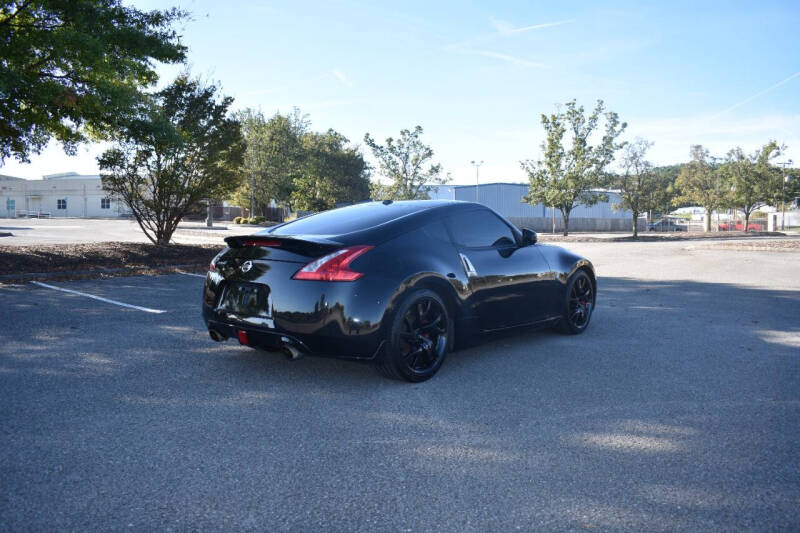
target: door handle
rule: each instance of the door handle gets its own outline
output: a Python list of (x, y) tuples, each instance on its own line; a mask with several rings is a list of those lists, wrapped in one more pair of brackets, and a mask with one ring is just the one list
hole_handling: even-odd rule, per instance
[(468, 277), (473, 277), (477, 276), (477, 272), (471, 262), (465, 254), (459, 253), (460, 258), (464, 269)]

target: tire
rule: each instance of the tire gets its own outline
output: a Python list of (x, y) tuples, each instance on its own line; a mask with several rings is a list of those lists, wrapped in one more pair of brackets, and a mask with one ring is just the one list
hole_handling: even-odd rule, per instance
[(411, 292), (402, 299), (392, 320), (387, 342), (375, 362), (379, 372), (389, 378), (414, 382), (421, 382), (431, 378), (438, 371), (453, 343), (453, 324), (446, 305), (438, 294), (431, 290), (424, 289)]
[(578, 270), (568, 280), (565, 291), (562, 318), (557, 326), (557, 330), (565, 334), (573, 335), (582, 333), (588, 327), (595, 304), (596, 298), (594, 285), (589, 275), (583, 270)]

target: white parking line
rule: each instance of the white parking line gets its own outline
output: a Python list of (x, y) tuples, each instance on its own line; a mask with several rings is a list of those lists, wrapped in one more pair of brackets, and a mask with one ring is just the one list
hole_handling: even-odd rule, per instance
[(165, 310), (161, 310), (142, 307), (117, 301), (78, 291), (55, 286), (36, 281), (31, 281), (30, 283), (43, 287), (55, 290), (82, 296), (96, 300), (112, 304), (123, 307), (130, 308), (150, 313), (160, 314), (166, 312)]
[(185, 275), (199, 277), (204, 278), (207, 276), (203, 275), (194, 273), (187, 272), (180, 270), (176, 270), (177, 273)]

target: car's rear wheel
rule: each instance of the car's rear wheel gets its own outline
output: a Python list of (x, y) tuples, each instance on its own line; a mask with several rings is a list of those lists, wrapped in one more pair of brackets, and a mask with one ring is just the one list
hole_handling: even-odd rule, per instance
[(594, 286), (590, 277), (584, 270), (578, 270), (568, 280), (565, 293), (566, 297), (562, 319), (558, 326), (559, 331), (568, 334), (578, 334), (583, 332), (587, 328), (590, 321), (595, 302)]
[(441, 366), (450, 348), (453, 328), (447, 307), (441, 298), (431, 290), (424, 289), (412, 292), (405, 296), (398, 307), (393, 319), (388, 342), (377, 359), (377, 367), (384, 375), (396, 379), (402, 379), (413, 382), (425, 381), (434, 375)]

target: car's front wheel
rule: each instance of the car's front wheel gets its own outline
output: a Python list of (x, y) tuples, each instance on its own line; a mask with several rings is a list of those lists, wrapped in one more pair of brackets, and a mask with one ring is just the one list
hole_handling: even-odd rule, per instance
[(376, 361), (379, 371), (388, 377), (415, 382), (425, 381), (433, 376), (441, 366), (452, 342), (452, 325), (446, 306), (438, 294), (430, 290), (424, 289), (411, 292), (405, 296), (399, 305), (392, 321), (388, 344), (384, 348)]
[(587, 327), (590, 321), (595, 302), (594, 286), (590, 277), (584, 270), (578, 270), (568, 280), (565, 293), (566, 299), (564, 303), (564, 309), (561, 320), (558, 326), (559, 331), (569, 334), (578, 334), (583, 332)]

